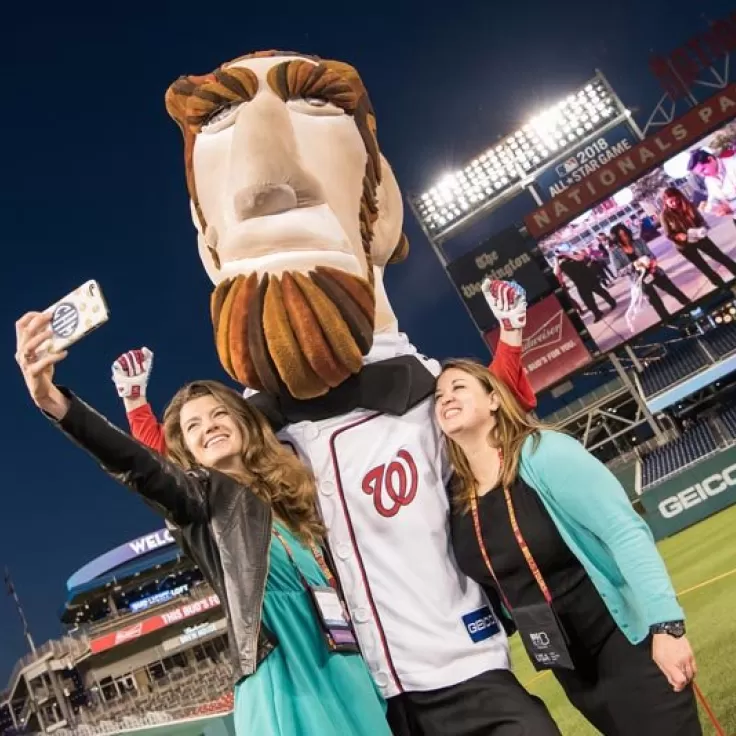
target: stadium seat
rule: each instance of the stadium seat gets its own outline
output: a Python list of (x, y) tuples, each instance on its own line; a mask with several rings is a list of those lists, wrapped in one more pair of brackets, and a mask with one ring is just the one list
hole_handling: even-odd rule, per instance
[(642, 479), (641, 486), (643, 491), (673, 474), (678, 472), (717, 450), (719, 443), (710, 425), (706, 422), (700, 422), (686, 431), (682, 436), (667, 444), (654, 449), (642, 458)]
[(736, 406), (731, 406), (724, 409), (719, 415), (727, 435), (731, 440), (736, 440)]
[(700, 339), (707, 349), (715, 359), (723, 359), (736, 351), (736, 323), (728, 323), (720, 326), (704, 334)]
[(649, 364), (639, 376), (644, 396), (649, 398), (705, 368), (711, 361), (697, 340), (690, 340), (669, 348), (667, 354), (662, 358)]

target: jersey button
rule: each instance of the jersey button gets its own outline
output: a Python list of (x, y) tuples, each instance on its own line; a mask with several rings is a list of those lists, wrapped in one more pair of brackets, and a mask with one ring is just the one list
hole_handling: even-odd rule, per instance
[(389, 684), (389, 679), (388, 675), (384, 672), (379, 672), (375, 674), (374, 679), (379, 688), (387, 688)]
[(317, 439), (320, 435), (320, 431), (314, 423), (310, 423), (305, 427), (304, 432), (304, 436), (307, 441), (312, 441)]
[(355, 610), (353, 616), (354, 620), (358, 623), (367, 623), (370, 619), (370, 613), (368, 609), (364, 607), (360, 607)]
[(350, 544), (344, 543), (339, 543), (336, 548), (336, 554), (341, 560), (345, 560), (352, 556), (352, 548)]
[(326, 496), (329, 496), (335, 493), (336, 487), (335, 483), (326, 479), (319, 484), (319, 489), (322, 494)]

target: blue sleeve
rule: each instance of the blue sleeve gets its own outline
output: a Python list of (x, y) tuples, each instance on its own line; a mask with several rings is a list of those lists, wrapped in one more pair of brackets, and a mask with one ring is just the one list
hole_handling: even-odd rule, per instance
[(595, 535), (607, 548), (632, 591), (645, 620), (648, 625), (685, 618), (679, 605), (667, 571), (648, 526), (636, 512), (619, 481), (608, 468), (584, 448), (577, 440), (559, 432), (544, 432), (538, 449), (531, 455), (535, 473), (556, 505), (572, 520)]

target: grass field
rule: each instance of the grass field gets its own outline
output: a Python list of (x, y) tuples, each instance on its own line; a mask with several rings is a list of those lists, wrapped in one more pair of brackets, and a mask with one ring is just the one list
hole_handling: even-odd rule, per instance
[[(687, 616), (688, 636), (696, 654), (699, 670), (697, 682), (728, 735), (736, 735), (736, 532), (736, 505), (660, 543), (660, 548)], [(514, 636), (510, 642), (516, 675), (530, 691), (544, 699), (564, 736), (591, 736), (598, 734), (568, 702), (553, 676), (549, 672), (536, 673), (529, 661), (518, 637)], [(702, 710), (701, 721), (708, 736), (717, 733)]]

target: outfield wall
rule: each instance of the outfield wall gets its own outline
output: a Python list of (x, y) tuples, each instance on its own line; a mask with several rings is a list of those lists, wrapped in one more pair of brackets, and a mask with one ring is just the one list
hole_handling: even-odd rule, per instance
[(687, 468), (683, 472), (644, 492), (639, 498), (645, 510), (645, 518), (657, 540), (670, 536), (736, 503), (736, 446), (731, 446)]

